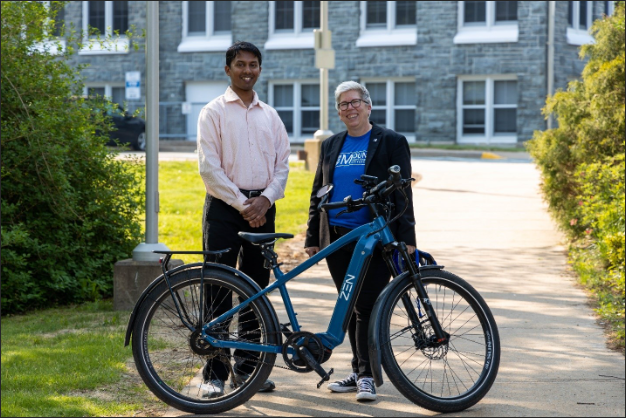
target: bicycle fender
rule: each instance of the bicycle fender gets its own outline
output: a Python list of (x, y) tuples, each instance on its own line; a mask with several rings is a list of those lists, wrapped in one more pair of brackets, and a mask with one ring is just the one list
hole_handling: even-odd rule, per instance
[[(138, 299), (131, 313), (128, 324), (125, 338), (124, 347), (128, 346), (132, 335), (132, 331), (139, 307), (147, 297), (161, 282), (165, 281), (165, 275), (160, 275), (152, 282), (147, 286)], [(235, 274), (249, 284), (257, 292), (263, 291), (257, 283), (244, 273), (232, 267), (217, 263), (205, 263), (205, 267), (211, 267), (227, 271)], [(271, 316), (272, 315), (276, 331), (280, 331), (280, 326), (277, 315), (273, 306), (268, 299), (266, 294), (259, 299), (268, 306)], [(168, 275), (179, 273), (182, 271), (203, 267), (203, 263), (199, 262), (197, 263), (187, 264), (180, 266), (168, 271)], [(282, 345), (282, 333), (278, 332), (279, 344)]]

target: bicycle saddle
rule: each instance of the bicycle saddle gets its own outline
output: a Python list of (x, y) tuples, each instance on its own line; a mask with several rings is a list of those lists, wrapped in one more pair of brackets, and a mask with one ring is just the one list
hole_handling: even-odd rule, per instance
[(285, 233), (255, 233), (239, 232), (238, 235), (242, 238), (254, 244), (261, 244), (273, 241), (279, 238), (284, 238), (286, 239), (295, 237), (294, 235)]

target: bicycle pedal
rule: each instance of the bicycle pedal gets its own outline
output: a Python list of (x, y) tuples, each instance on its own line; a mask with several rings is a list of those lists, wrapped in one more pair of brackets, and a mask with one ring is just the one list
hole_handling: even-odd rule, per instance
[(317, 389), (319, 389), (323, 383), (329, 380), (330, 380), (330, 376), (334, 373), (334, 369), (332, 367), (329, 371), (322, 379), (317, 385)]

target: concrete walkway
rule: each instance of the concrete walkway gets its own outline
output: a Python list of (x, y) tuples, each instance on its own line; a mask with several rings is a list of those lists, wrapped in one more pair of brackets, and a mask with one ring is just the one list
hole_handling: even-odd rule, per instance
[[(413, 159), (413, 169), (423, 177), (414, 189), (417, 226), (418, 247), (433, 254), (439, 263), (471, 283), (483, 296), (493, 311), (500, 330), (502, 355), (499, 375), (489, 394), (477, 405), (455, 416), (625, 416), (624, 355), (606, 349), (604, 335), (587, 303), (586, 296), (569, 273), (561, 236), (555, 229), (539, 193), (539, 175), (533, 164), (506, 161)], [(272, 376), (278, 387), (273, 393), (255, 395), (250, 402), (220, 416), (403, 416), (436, 415), (405, 400), (388, 380), (379, 389), (379, 400), (369, 404), (357, 404), (353, 394), (331, 394), (324, 388), (317, 390), (315, 385), (319, 379), (316, 374), (298, 374), (275, 367)], [(305, 330), (316, 332), (325, 330), (336, 299), (336, 292), (324, 265), (319, 264), (288, 285), (299, 319)], [(343, 378), (349, 371), (350, 351), (346, 341), (324, 366), (335, 369), (335, 378)], [(279, 295), (271, 295), (282, 322), (287, 322)], [(166, 416), (184, 416), (182, 412), (170, 408)], [(280, 358), (276, 365), (284, 365)]]

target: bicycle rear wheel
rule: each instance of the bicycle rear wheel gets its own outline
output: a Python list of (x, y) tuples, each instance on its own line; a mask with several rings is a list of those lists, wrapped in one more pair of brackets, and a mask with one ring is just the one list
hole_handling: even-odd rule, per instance
[[(450, 335), (448, 343), (437, 346), (430, 338), (434, 333), (423, 308), (418, 300), (412, 279), (408, 276), (396, 282), (383, 305), (379, 337), (383, 366), (390, 380), (403, 395), (413, 402), (429, 410), (441, 412), (454, 412), (466, 409), (480, 401), (488, 392), (496, 378), (500, 359), (500, 344), (498, 331), (494, 318), (484, 300), (468, 283), (451, 273), (441, 270), (428, 270), (422, 273), (422, 281), (443, 330)], [(410, 319), (419, 317), (420, 326)]]
[[(226, 411), (245, 403), (259, 390), (271, 373), (276, 355), (267, 353), (234, 351), (213, 348), (200, 336), (200, 327), (227, 310), (254, 295), (256, 291), (242, 279), (227, 271), (209, 268), (204, 270), (204, 289), (200, 285), (201, 270), (197, 268), (171, 275), (170, 280), (176, 304), (165, 281), (156, 287), (141, 304), (133, 327), (132, 348), (137, 369), (145, 383), (155, 395), (168, 404), (183, 411), (199, 414), (212, 414)], [(274, 345), (279, 342), (273, 316), (265, 302), (260, 298), (234, 315), (228, 320), (209, 330), (209, 334), (219, 339)], [(223, 381), (223, 393), (207, 392), (212, 379)], [(197, 328), (193, 332), (181, 322), (176, 306), (177, 302), (186, 320)], [(234, 380), (233, 373), (238, 369), (244, 368), (245, 378)], [(200, 322), (200, 297), (202, 293), (205, 318)]]

